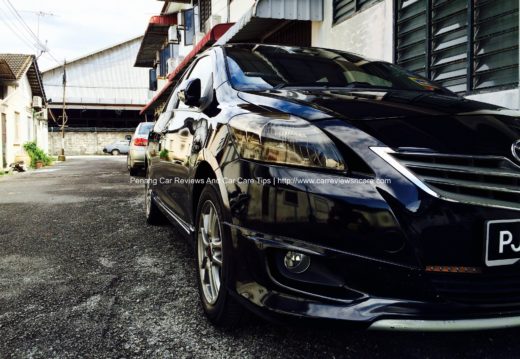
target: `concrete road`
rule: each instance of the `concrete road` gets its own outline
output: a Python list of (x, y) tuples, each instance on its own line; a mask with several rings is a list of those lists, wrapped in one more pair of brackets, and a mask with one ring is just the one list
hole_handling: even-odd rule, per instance
[(458, 334), (415, 334), (379, 332), (352, 332), (333, 329), (282, 327), (259, 321), (235, 332), (221, 332), (207, 323), (198, 302), (193, 258), (190, 247), (171, 226), (151, 227), (145, 224), (143, 212), (143, 187), (130, 182), (125, 166), (125, 157), (74, 158), (51, 168), (31, 173), (0, 177), (0, 358), (149, 358), (362, 358), (366, 357), (397, 358), (419, 358), (484, 357), (511, 358), (520, 356), (519, 330)]

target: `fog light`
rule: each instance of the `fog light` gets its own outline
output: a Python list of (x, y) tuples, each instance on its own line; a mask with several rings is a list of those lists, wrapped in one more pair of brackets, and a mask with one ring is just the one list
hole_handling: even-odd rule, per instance
[(287, 269), (293, 273), (303, 273), (309, 268), (310, 264), (310, 257), (302, 253), (292, 251), (288, 251), (284, 258), (284, 264)]

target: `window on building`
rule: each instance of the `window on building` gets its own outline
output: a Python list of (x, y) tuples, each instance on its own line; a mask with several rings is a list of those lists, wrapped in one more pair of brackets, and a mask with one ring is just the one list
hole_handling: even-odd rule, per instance
[(171, 46), (167, 45), (165, 48), (160, 51), (159, 75), (161, 77), (166, 77), (168, 74), (168, 59), (171, 58)]
[(363, 10), (377, 2), (382, 0), (333, 0), (333, 21), (335, 24), (341, 22), (345, 20), (357, 12)]
[(3, 85), (0, 84), (0, 99), (4, 99), (7, 95), (7, 86)]
[(155, 68), (149, 70), (149, 90), (152, 91), (157, 91), (157, 73)]
[(210, 18), (212, 11), (212, 7), (211, 0), (200, 0), (198, 1), (199, 5), (199, 11), (200, 27), (200, 31), (205, 33), (206, 32), (211, 29), (206, 29), (206, 23), (209, 18)]
[(184, 45), (187, 46), (192, 45), (194, 44), (195, 34), (195, 27), (194, 10), (192, 7), (191, 9), (185, 10), (183, 11), (184, 21), (184, 26), (185, 30), (184, 33), (185, 34), (184, 39)]
[(467, 94), (484, 90), (517, 87), (519, 79), (518, 66), (518, 54), (519, 4), (517, 0), (397, 0), (396, 35), (396, 62), (407, 69), (418, 73), (460, 94)]

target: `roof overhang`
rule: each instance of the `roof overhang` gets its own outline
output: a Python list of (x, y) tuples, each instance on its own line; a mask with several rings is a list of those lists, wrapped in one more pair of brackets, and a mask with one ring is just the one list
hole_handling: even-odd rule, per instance
[(191, 7), (191, 0), (158, 0), (164, 2), (163, 9), (162, 7), (161, 14), (168, 14), (174, 12), (178, 12), (190, 7)]
[(167, 39), (169, 27), (177, 24), (177, 13), (172, 14), (156, 16), (151, 17), (146, 31), (143, 38), (134, 67), (153, 67), (156, 56), (156, 52)]
[(168, 99), (174, 86), (173, 85), (177, 82), (188, 67), (195, 59), (199, 53), (211, 46), (229, 30), (233, 25), (233, 23), (226, 23), (222, 24), (219, 24), (215, 26), (197, 43), (189, 54), (185, 58), (175, 69), (173, 72), (168, 75), (168, 80), (161, 90), (154, 97), (141, 111), (140, 114), (153, 113), (157, 109), (162, 108)]
[(4, 59), (0, 59), (0, 81), (14, 81), (16, 80), (16, 76), (13, 72), (8, 63)]
[(27, 74), (28, 80), (30, 84), (33, 96), (38, 96), (42, 97), (44, 103), (47, 103), (47, 101), (41, 73), (39, 69), (38, 64), (35, 58), (33, 56), (33, 61), (32, 65), (28, 68)]
[(323, 0), (258, 0), (252, 8), (246, 12), (234, 26), (223, 36), (218, 40), (217, 45), (222, 45), (227, 43), (248, 42), (261, 42), (279, 28), (280, 24), (284, 24), (288, 21), (323, 21)]

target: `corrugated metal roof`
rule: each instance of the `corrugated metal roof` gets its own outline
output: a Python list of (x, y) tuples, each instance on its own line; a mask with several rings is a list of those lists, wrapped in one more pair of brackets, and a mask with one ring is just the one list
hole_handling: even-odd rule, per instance
[(153, 16), (150, 20), (139, 49), (134, 66), (139, 67), (146, 67), (150, 68), (154, 66), (154, 62), (156, 57), (156, 52), (165, 41), (167, 37), (169, 28), (171, 26), (177, 24), (177, 13), (174, 14), (158, 16)]
[[(149, 75), (147, 69), (133, 67), (133, 63), (140, 46), (142, 36), (75, 60), (67, 64), (67, 77), (66, 100), (68, 107), (72, 108), (86, 104), (137, 105), (145, 105), (152, 95), (148, 88), (149, 82)], [(58, 67), (43, 72), (43, 81), (49, 98), (54, 103), (63, 103), (63, 67)]]
[(252, 8), (243, 15), (240, 19), (216, 44), (221, 45), (233, 42), (261, 42), (265, 36), (279, 25), (281, 21), (323, 21), (323, 0), (258, 0)]
[(323, 21), (323, 0), (259, 0), (256, 5), (254, 16), (262, 18), (282, 19), (287, 20), (318, 21)]

